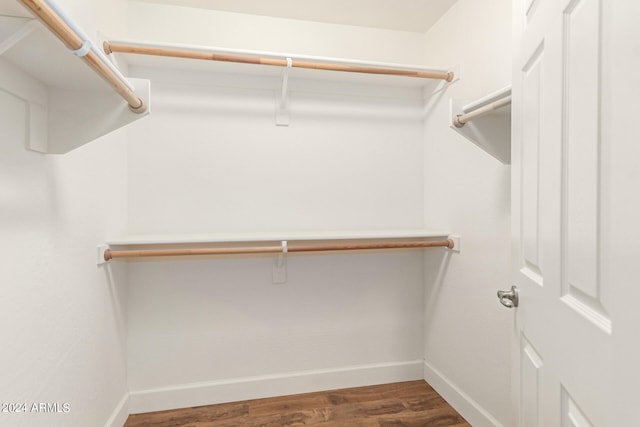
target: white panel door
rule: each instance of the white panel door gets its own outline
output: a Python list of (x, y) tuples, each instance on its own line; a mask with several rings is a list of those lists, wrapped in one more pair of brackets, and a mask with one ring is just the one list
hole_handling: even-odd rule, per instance
[[(640, 340), (640, 333), (636, 336), (616, 334), (616, 322), (636, 322), (640, 329), (640, 316), (632, 311), (623, 312), (625, 288), (638, 283), (637, 273), (626, 283), (610, 271), (616, 259), (629, 258), (629, 245), (616, 245), (610, 232), (614, 227), (638, 231), (637, 220), (622, 225), (614, 214), (621, 206), (614, 198), (622, 194), (637, 194), (640, 183), (639, 167), (625, 171), (626, 179), (618, 179), (615, 187), (610, 184), (621, 173), (611, 161), (615, 156), (639, 144), (637, 126), (619, 121), (617, 111), (637, 110), (640, 44), (629, 40), (630, 35), (640, 41), (639, 25), (623, 16), (633, 13), (639, 19), (637, 0), (514, 0), (514, 50), (512, 108), (512, 195), (513, 277), (519, 292), (519, 307), (515, 309), (513, 364), (513, 403), (517, 409), (517, 425), (527, 427), (640, 425), (640, 414), (620, 424), (614, 409), (625, 379), (614, 371), (614, 361), (623, 360), (618, 353), (631, 342)], [(624, 367), (632, 376), (638, 372), (637, 361)], [(627, 208), (638, 210), (637, 197), (631, 195)], [(620, 96), (622, 87), (635, 96)], [(637, 387), (632, 392), (640, 403)], [(640, 346), (631, 344), (636, 352)]]

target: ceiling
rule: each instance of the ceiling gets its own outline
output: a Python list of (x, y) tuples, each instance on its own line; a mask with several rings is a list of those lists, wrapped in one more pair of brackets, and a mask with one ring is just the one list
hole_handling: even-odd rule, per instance
[(457, 0), (134, 0), (152, 3), (168, 4), (231, 12), (321, 22), (379, 28), (394, 30), (425, 33)]

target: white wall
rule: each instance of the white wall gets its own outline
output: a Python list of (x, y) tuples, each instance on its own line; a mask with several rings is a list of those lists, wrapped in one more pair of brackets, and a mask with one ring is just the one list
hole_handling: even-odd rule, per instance
[[(275, 127), (273, 92), (212, 87), (181, 86), (154, 78), (154, 113), (149, 119), (131, 126), (129, 146), (130, 232), (134, 234), (201, 233), (229, 233), (420, 228), (423, 220), (422, 199), (423, 188), (421, 103), (411, 99), (392, 106), (407, 114), (390, 117), (386, 100), (372, 107), (371, 101), (313, 94), (291, 93), (290, 127)], [(175, 390), (202, 382), (231, 381), (265, 375), (291, 376), (300, 371), (314, 372), (298, 388), (269, 386), (267, 395), (422, 377), (415, 364), (422, 356), (422, 255), (418, 252), (387, 254), (323, 255), (291, 256), (288, 261), (288, 282), (284, 285), (271, 285), (271, 270), (276, 257), (187, 260), (134, 263), (130, 264), (129, 337), (130, 384), (132, 391), (145, 395), (161, 387)], [(324, 370), (359, 370), (378, 364), (409, 364), (412, 374), (382, 379), (367, 372), (355, 380), (321, 383)], [(208, 399), (199, 403), (256, 397), (255, 386), (247, 385), (242, 395), (207, 393)], [(194, 401), (174, 398), (171, 405), (193, 405)], [(152, 402), (135, 410), (160, 409)], [(172, 80), (184, 79), (184, 73), (175, 72)], [(134, 73), (149, 75), (153, 71), (134, 69)]]
[[(26, 403), (27, 413), (0, 413), (0, 425), (15, 426), (104, 426), (127, 393), (126, 372), (126, 308), (124, 267), (115, 265), (105, 269), (96, 266), (96, 246), (112, 233), (121, 233), (126, 227), (126, 201), (125, 134), (119, 131), (63, 156), (49, 156), (26, 150), (27, 109), (24, 101), (0, 90), (0, 208), (0, 272), (0, 329), (3, 339), (0, 364), (3, 368), (0, 390), (1, 402)], [(30, 406), (35, 403), (58, 404), (59, 409), (68, 404), (69, 413), (33, 413)], [(10, 71), (12, 67), (3, 67), (3, 76)]]
[[(419, 228), (423, 225), (423, 130), (421, 90), (391, 87), (378, 97), (361, 87), (359, 95), (337, 94), (312, 82), (295, 81), (290, 96), (290, 127), (275, 127), (275, 91), (268, 81), (194, 72), (131, 68), (134, 75), (153, 79), (153, 115), (130, 127), (129, 156), (129, 221), (131, 233), (228, 233)], [(422, 378), (422, 253), (411, 252), (289, 256), (287, 284), (271, 284), (272, 256), (156, 261), (130, 263), (129, 312), (129, 370), (133, 412), (305, 391)], [(177, 27), (159, 33), (154, 6), (132, 4), (131, 31), (141, 39), (159, 39), (203, 31), (205, 41), (223, 47), (295, 51), (294, 38), (282, 34), (302, 24), (286, 22), (259, 35), (269, 43), (248, 43), (246, 34), (228, 33), (225, 39), (212, 40), (222, 29), (211, 22), (211, 34), (185, 17), (191, 28)], [(313, 54), (358, 56), (357, 47), (322, 38), (331, 28), (304, 24), (305, 36), (323, 48)], [(410, 55), (398, 48), (371, 59), (400, 61)], [(176, 9), (172, 15), (210, 13)], [(361, 29), (342, 28), (344, 34), (358, 35)], [(146, 34), (139, 21), (151, 17)], [(238, 25), (252, 23), (254, 18), (246, 16)]]
[(507, 0), (493, 0), (487, 1), (459, 0), (427, 34), (426, 56), (434, 63), (458, 63), (461, 68), (461, 79), (442, 95), (431, 100), (427, 108), (425, 159), (425, 222), (435, 227), (452, 230), (462, 236), (462, 253), (449, 257), (425, 257), (425, 338), (424, 349), (427, 379), (466, 416), (473, 425), (510, 424), (511, 411), (509, 403), (510, 344), (512, 313), (500, 305), (496, 298), (496, 290), (510, 288), (510, 216), (510, 169), (449, 128), (449, 99), (454, 98), (473, 100), (510, 84), (511, 56), (511, 2)]
[[(96, 246), (112, 235), (126, 231), (126, 131), (120, 130), (62, 156), (49, 156), (27, 150), (27, 103), (10, 93), (19, 90), (6, 82), (17, 82), (43, 105), (54, 98), (52, 90), (0, 60), (0, 96), (0, 272), (0, 329), (3, 339), (0, 361), (3, 371), (0, 382), (1, 402), (25, 403), (28, 413), (0, 413), (0, 426), (121, 426), (127, 414), (126, 315), (126, 265), (97, 267)], [(125, 27), (126, 1), (90, 1), (59, 0), (63, 8), (92, 38), (100, 30), (110, 33), (120, 33)], [(32, 405), (41, 403), (54, 405), (49, 408), (63, 413), (31, 413)]]
[(131, 69), (136, 76), (152, 76), (154, 97), (153, 116), (130, 128), (129, 158), (130, 232), (134, 234), (218, 233), (241, 232), (420, 228), (423, 220), (422, 137), (421, 102), (417, 99), (380, 100), (312, 92), (292, 91), (289, 98), (291, 124), (287, 127), (275, 125), (275, 90), (233, 88), (247, 82), (226, 82), (228, 87), (218, 87), (220, 77), (185, 71), (164, 72), (147, 69)]

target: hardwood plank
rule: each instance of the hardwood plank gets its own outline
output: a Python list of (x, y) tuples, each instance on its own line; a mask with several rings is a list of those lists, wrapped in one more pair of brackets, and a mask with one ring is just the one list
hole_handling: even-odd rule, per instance
[(147, 413), (130, 415), (124, 426), (146, 427), (149, 426), (166, 427), (185, 426), (197, 420), (215, 420), (221, 422), (242, 419), (248, 416), (249, 410), (248, 405), (243, 402), (205, 406)]
[(324, 408), (332, 406), (332, 404), (327, 393), (310, 393), (296, 396), (286, 396), (262, 399), (249, 401), (249, 409), (251, 417), (258, 417), (284, 413), (294, 410), (311, 410), (319, 408)]
[(471, 427), (453, 408), (424, 381), (407, 382), (320, 392), (190, 408), (143, 414), (130, 415), (124, 427), (258, 427), (309, 426), (336, 427), (344, 426), (367, 427)]

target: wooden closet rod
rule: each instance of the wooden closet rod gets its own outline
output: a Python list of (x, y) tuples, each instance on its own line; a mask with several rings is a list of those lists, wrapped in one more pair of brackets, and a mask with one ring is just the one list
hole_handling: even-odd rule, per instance
[(491, 112), (497, 109), (505, 106), (511, 104), (511, 95), (504, 98), (496, 101), (484, 106), (465, 114), (458, 115), (453, 119), (455, 127), (462, 127), (468, 122), (478, 117), (482, 116)]
[[(267, 58), (254, 56), (225, 54), (187, 49), (151, 46), (147, 46), (105, 41), (103, 45), (104, 50), (107, 55), (113, 52), (193, 59), (275, 66), (288, 67), (288, 59)], [(291, 67), (322, 70), (400, 76), (431, 79), (439, 79), (451, 82), (455, 76), (453, 72), (410, 70), (354, 65), (296, 60), (291, 61)]]
[(98, 55), (98, 51), (89, 40), (83, 40), (84, 37), (71, 27), (70, 20), (65, 18), (60, 9), (54, 2), (42, 0), (18, 0), (27, 8), (56, 36), (71, 50), (82, 59), (126, 101), (133, 112), (142, 113), (146, 111), (146, 106), (143, 100), (137, 97), (127, 82), (120, 76)]
[[(263, 247), (214, 248), (170, 249), (126, 250), (117, 250), (107, 249), (104, 253), (104, 257), (105, 261), (121, 258), (131, 258), (177, 256), (218, 255), (231, 254), (252, 254), (275, 253), (283, 253), (283, 246), (267, 246)], [(286, 252), (315, 252), (328, 251), (361, 250), (388, 249), (442, 247), (454, 248), (454, 240), (448, 239), (441, 241), (415, 242), (398, 242), (347, 244), (287, 246)]]

